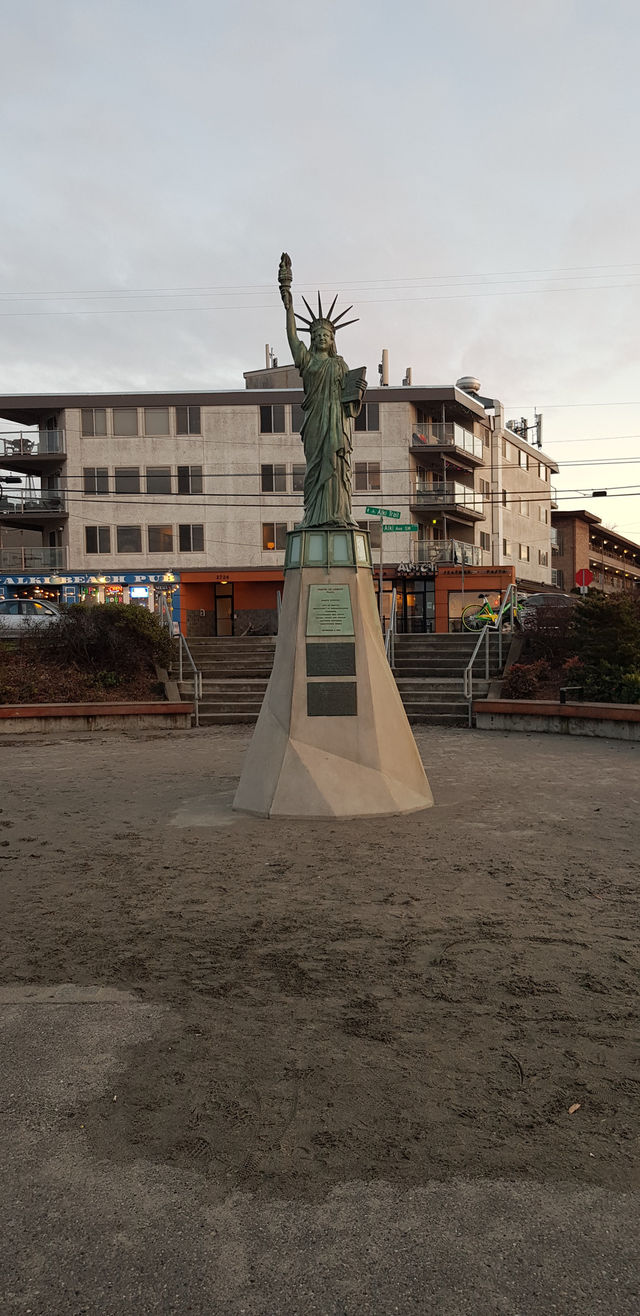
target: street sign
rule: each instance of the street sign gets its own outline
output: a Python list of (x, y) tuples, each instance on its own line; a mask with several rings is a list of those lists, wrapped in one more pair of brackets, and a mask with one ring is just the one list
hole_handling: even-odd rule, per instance
[(374, 507), (365, 507), (365, 514), (372, 516), (381, 516), (390, 518), (399, 519), (401, 514), (400, 511), (390, 510)]
[(577, 585), (580, 586), (585, 587), (591, 584), (594, 579), (594, 575), (592, 571), (586, 567), (577, 571), (575, 579)]
[(398, 524), (388, 525), (384, 524), (382, 527), (383, 533), (394, 532), (412, 532), (418, 530), (418, 525), (414, 523), (407, 523), (405, 524)]

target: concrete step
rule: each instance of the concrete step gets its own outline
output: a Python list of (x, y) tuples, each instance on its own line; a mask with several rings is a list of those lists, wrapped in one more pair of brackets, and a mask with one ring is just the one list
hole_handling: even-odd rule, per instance
[(468, 726), (468, 714), (466, 709), (464, 713), (423, 713), (407, 714), (410, 725), (426, 725), (459, 727)]
[(404, 700), (404, 706), (407, 717), (411, 719), (416, 716), (431, 715), (438, 717), (445, 715), (453, 715), (467, 718), (468, 712), (467, 701), (456, 701), (449, 703), (435, 704), (428, 700), (411, 702)]
[(258, 713), (232, 712), (221, 713), (217, 712), (214, 713), (205, 713), (199, 716), (200, 726), (215, 725), (253, 724), (257, 721)]

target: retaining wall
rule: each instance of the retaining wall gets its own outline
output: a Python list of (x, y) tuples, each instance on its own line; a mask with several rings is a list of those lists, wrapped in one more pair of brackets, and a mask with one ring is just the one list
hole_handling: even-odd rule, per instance
[(149, 701), (125, 703), (85, 703), (13, 705), (0, 705), (0, 735), (5, 734), (15, 735), (29, 732), (74, 731), (93, 731), (116, 729), (127, 730), (159, 728), (167, 729), (190, 728), (193, 704), (184, 702), (174, 703)]
[(516, 700), (474, 700), (473, 707), (476, 727), (480, 729), (544, 733), (613, 738), (640, 742), (640, 705), (593, 703), (562, 704), (554, 701)]

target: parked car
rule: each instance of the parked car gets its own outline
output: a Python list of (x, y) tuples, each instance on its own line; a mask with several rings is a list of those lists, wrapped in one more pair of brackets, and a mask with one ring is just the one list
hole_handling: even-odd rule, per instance
[(558, 607), (565, 609), (575, 605), (578, 600), (578, 596), (561, 593), (541, 592), (531, 594), (527, 596), (519, 595), (519, 602), (523, 608), (529, 608)]
[(4, 632), (15, 632), (27, 630), (33, 627), (40, 627), (50, 625), (60, 618), (60, 611), (53, 603), (30, 599), (21, 599), (15, 598), (0, 601), (0, 635)]
[(554, 616), (560, 622), (564, 623), (568, 613), (576, 604), (579, 596), (566, 594), (541, 592), (532, 594), (526, 597), (519, 596), (521, 626), (535, 628), (538, 620), (544, 616), (544, 626), (554, 625)]

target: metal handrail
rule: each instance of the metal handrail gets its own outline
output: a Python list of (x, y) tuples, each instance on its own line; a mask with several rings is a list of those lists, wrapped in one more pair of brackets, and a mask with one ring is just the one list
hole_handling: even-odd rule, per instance
[(503, 649), (503, 628), (504, 614), (509, 603), (511, 630), (512, 636), (514, 631), (515, 613), (515, 607), (517, 604), (517, 588), (515, 584), (511, 583), (507, 589), (499, 610), (496, 626), (499, 637), (499, 668), (502, 669)]
[(468, 702), (468, 726), (472, 725), (473, 679), (473, 665), (484, 640), (485, 643), (485, 679), (489, 681), (490, 669), (489, 639), (490, 626), (487, 622), (480, 634), (470, 660), (464, 672), (464, 695)]
[(280, 590), (277, 590), (276, 594), (277, 612), (277, 630), (279, 633), (280, 625), (280, 621), (282, 605), (282, 595)]
[(395, 659), (395, 636), (397, 612), (397, 590), (394, 586), (392, 593), (390, 616), (387, 632), (385, 638), (385, 653), (391, 667), (393, 668)]
[(195, 726), (199, 727), (199, 701), (202, 697), (202, 672), (197, 668), (184, 635), (180, 631), (177, 636), (179, 643), (179, 670), (178, 677), (180, 684), (183, 680), (183, 648), (187, 656), (188, 661), (193, 671), (194, 691), (194, 704)]

